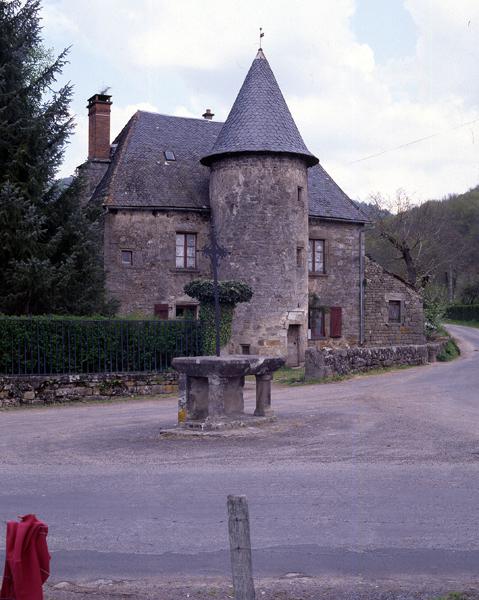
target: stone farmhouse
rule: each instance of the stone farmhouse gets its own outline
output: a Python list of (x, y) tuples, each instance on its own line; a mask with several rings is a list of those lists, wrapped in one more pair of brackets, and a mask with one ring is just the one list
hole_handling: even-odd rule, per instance
[(137, 111), (110, 145), (110, 96), (98, 93), (89, 99), (89, 158), (79, 169), (85, 179), (85, 201), (101, 203), (104, 208), (104, 258), (109, 292), (120, 301), (121, 314), (135, 313), (166, 319), (196, 317), (197, 303), (183, 292), (184, 285), (193, 278), (211, 278), (210, 262), (201, 251), (208, 243), (212, 222), (219, 242), (230, 254), (220, 263), (219, 278), (248, 281), (254, 292), (252, 302), (237, 306), (229, 352), (284, 355), (291, 366), (302, 363), (307, 345), (332, 346), (415, 344), (424, 343), (422, 303), (420, 296), (402, 280), (384, 270), (365, 256), (364, 230), (367, 219), (327, 173), (304, 144), (263, 51), (259, 49), (225, 123), (215, 121), (209, 108), (199, 120)]

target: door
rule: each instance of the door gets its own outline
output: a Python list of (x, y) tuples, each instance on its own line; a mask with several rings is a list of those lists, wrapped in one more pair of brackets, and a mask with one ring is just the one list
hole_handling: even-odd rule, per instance
[(287, 344), (288, 348), (286, 365), (292, 367), (299, 366), (299, 355), (300, 329), (300, 325), (291, 325), (288, 327), (287, 338)]

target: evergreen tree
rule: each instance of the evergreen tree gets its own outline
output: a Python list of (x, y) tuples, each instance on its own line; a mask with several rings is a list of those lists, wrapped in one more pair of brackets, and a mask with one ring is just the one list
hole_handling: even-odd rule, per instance
[(71, 83), (53, 89), (66, 61), (67, 49), (54, 60), (42, 44), (40, 21), (40, 0), (0, 0), (0, 308), (0, 312), (12, 314), (66, 313), (83, 314), (109, 311), (105, 301), (104, 276), (99, 253), (100, 244), (99, 215), (90, 209), (84, 212), (79, 205), (80, 182), (75, 179), (69, 187), (61, 189), (54, 180), (74, 124), (69, 112), (72, 89)]

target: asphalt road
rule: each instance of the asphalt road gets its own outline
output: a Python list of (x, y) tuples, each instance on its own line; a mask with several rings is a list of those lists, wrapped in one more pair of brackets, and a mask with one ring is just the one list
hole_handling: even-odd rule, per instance
[[(196, 439), (164, 439), (158, 432), (176, 421), (175, 399), (7, 411), (0, 413), (0, 523), (32, 511), (49, 524), (54, 580), (90, 581), (96, 578), (137, 579), (159, 576), (223, 576), (229, 573), (226, 509), (226, 494), (245, 494), (249, 497), (255, 574), (262, 577), (280, 577), (291, 571), (317, 576), (456, 581), (471, 585), (479, 580), (479, 330), (451, 326), (452, 332), (463, 340), (463, 357), (457, 361), (359, 378), (338, 383), (274, 389), (273, 403), (279, 418), (277, 424), (228, 436)], [(248, 406), (253, 407), (253, 389), (248, 390)]]

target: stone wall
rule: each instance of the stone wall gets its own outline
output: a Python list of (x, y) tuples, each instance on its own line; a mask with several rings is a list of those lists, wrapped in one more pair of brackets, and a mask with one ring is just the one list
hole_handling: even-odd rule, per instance
[[(351, 345), (359, 343), (360, 317), (360, 249), (362, 225), (337, 222), (329, 222), (314, 218), (309, 219), (309, 238), (323, 239), (325, 243), (325, 274), (309, 274), (309, 294), (315, 294), (325, 313), (325, 339), (314, 340), (314, 345), (320, 347), (333, 344), (339, 346)], [(342, 338), (335, 338), (333, 343), (330, 337), (330, 314), (329, 310), (331, 306), (342, 307)]]
[[(175, 304), (197, 304), (183, 292), (184, 285), (194, 278), (211, 276), (209, 260), (200, 251), (207, 244), (209, 237), (209, 213), (182, 212), (178, 211), (127, 210), (109, 211), (105, 218), (104, 247), (104, 258), (107, 275), (107, 288), (112, 296), (120, 301), (120, 314), (129, 314), (134, 313), (149, 316), (154, 314), (154, 304), (169, 304), (168, 318), (175, 318)], [(181, 233), (189, 232), (197, 234), (197, 269), (176, 269), (176, 232)], [(132, 265), (121, 264), (121, 250), (128, 250), (132, 252)]]
[(251, 354), (288, 356), (293, 365), (296, 351), (296, 363), (304, 357), (307, 335), (308, 283), (307, 275), (308, 209), (307, 167), (303, 159), (287, 155), (247, 154), (217, 160), (211, 165), (210, 188), (210, 202), (219, 242), (230, 254), (220, 265), (220, 278), (245, 280), (252, 287), (254, 295), (250, 303), (237, 305), (233, 322), (230, 352), (241, 352), (247, 345)]
[(430, 343), (432, 344), (410, 345), (383, 347), (354, 347), (341, 349), (325, 348), (307, 348), (305, 362), (305, 378), (308, 380), (340, 375), (363, 372), (373, 369), (395, 366), (411, 365), (423, 365), (429, 362), (434, 362), (437, 355), (443, 347), (443, 343)]
[(37, 405), (81, 400), (85, 401), (107, 399), (112, 397), (142, 395), (158, 395), (176, 392), (178, 388), (178, 374), (174, 372), (162, 373), (95, 374), (43, 376), (0, 376), (0, 407), (27, 405)]
[[(425, 343), (424, 328), (423, 302), (420, 295), (410, 286), (398, 277), (386, 271), (376, 262), (366, 257), (365, 262), (365, 341), (367, 345), (379, 346), (411, 344), (421, 344)], [(389, 301), (399, 301), (401, 306), (400, 323), (389, 322)]]

